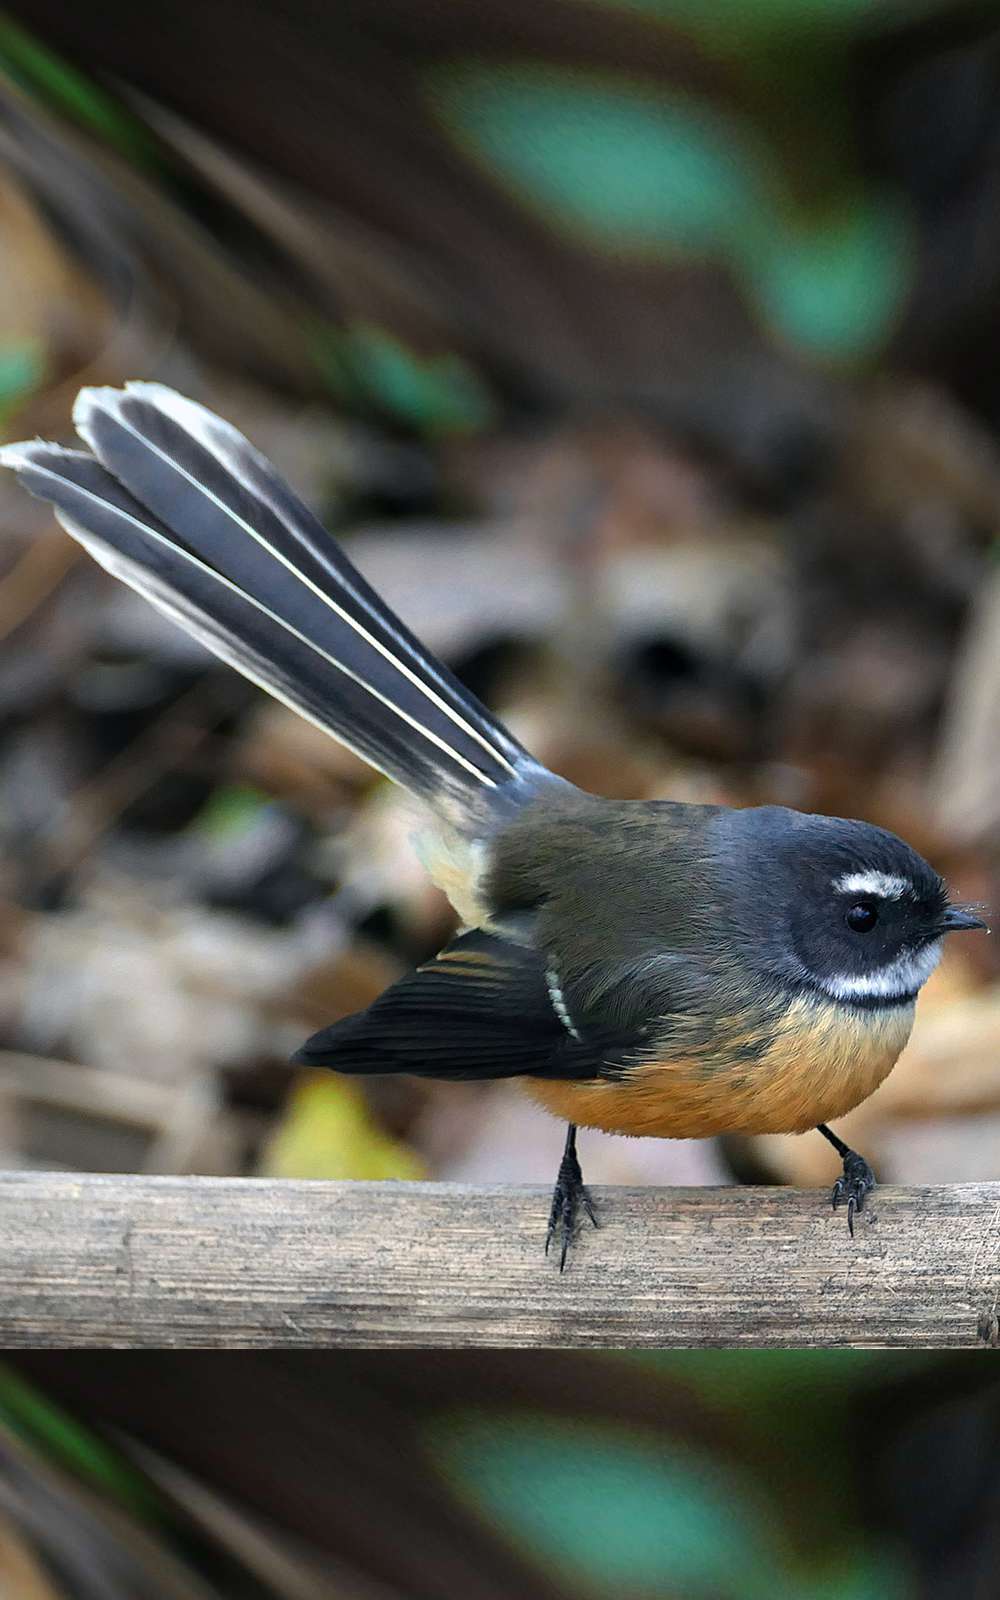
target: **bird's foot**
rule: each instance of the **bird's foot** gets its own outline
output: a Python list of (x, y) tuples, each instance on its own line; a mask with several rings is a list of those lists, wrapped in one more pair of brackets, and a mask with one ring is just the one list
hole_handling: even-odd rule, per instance
[(843, 1174), (837, 1179), (832, 1191), (832, 1204), (834, 1210), (846, 1202), (849, 1234), (853, 1237), (855, 1213), (860, 1214), (864, 1208), (867, 1197), (876, 1186), (876, 1178), (867, 1160), (847, 1147), (843, 1152)]
[(599, 1225), (592, 1201), (583, 1180), (581, 1167), (574, 1148), (568, 1147), (562, 1159), (554, 1190), (544, 1250), (547, 1256), (554, 1238), (560, 1243), (560, 1273), (564, 1270), (569, 1249), (577, 1234), (581, 1208), (596, 1229)]

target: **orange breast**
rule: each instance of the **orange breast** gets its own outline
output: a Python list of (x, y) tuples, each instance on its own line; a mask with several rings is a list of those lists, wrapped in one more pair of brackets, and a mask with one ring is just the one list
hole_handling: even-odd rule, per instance
[(914, 1005), (863, 1012), (811, 1000), (795, 1000), (784, 1016), (777, 1039), (754, 1061), (722, 1061), (708, 1054), (641, 1064), (625, 1080), (572, 1082), (527, 1078), (521, 1080), (527, 1092), (546, 1109), (567, 1121), (613, 1133), (678, 1138), (733, 1133), (801, 1132), (841, 1116), (868, 1097), (889, 1073), (907, 1041), (913, 1021)]

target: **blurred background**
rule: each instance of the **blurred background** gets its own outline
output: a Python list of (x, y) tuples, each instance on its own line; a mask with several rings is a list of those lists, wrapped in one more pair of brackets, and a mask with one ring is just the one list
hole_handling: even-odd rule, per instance
[[(0, 432), (65, 437), (79, 385), (160, 377), (227, 415), (276, 461), (404, 616), (545, 761), (585, 787), (620, 796), (783, 804), (874, 820), (910, 838), (963, 898), (1000, 904), (1000, 18), (995, 5), (923, 0), (511, 0), (491, 7), (402, 0), (30, 3), (0, 12)], [(980, 1368), (924, 1357), (279, 1357), (20, 1356), (0, 1370), (0, 1591), (20, 1599), (499, 1600), (601, 1595), (854, 1600), (997, 1595), (997, 1390)], [(39, 505), (0, 481), (0, 1167), (551, 1182), (563, 1133), (507, 1086), (293, 1074), (286, 1057), (307, 1033), (361, 1006), (450, 935), (450, 912), (411, 858), (397, 797), (353, 758), (225, 670), (85, 559)], [(913, 1041), (883, 1090), (838, 1128), (888, 1182), (1000, 1178), (1000, 955), (982, 936), (955, 942), (922, 999)], [(671, 1144), (582, 1136), (590, 1182), (832, 1181), (837, 1161), (818, 1138)]]
[[(65, 436), (79, 385), (161, 377), (228, 416), (270, 454), (404, 616), (545, 761), (583, 786), (620, 796), (789, 805), (880, 822), (914, 842), (964, 899), (1000, 902), (1000, 444), (1000, 25), (995, 6), (831, 0), (549, 0), (463, 8), (412, 1), (104, 5), (99, 12), (34, 0), (0, 14), (0, 424), (6, 436)], [(365, 1004), (449, 937), (452, 917), (411, 857), (401, 799), (357, 761), (233, 675), (95, 567), (5, 475), (0, 500), (0, 1163), (113, 1170), (550, 1182), (564, 1135), (511, 1085), (459, 1085), (293, 1073), (286, 1056), (309, 1032)], [(884, 1180), (933, 1181), (1000, 1177), (1000, 960), (995, 939), (956, 940), (922, 1000), (914, 1041), (885, 1088), (841, 1128)], [(590, 1182), (829, 1181), (840, 1168), (821, 1139), (675, 1144), (583, 1135)]]
[(729, 1351), (652, 1354), (553, 1352), (246, 1352), (211, 1354), (116, 1352), (11, 1354), (0, 1369), (0, 1589), (6, 1600), (926, 1600), (995, 1600), (1000, 1559), (1000, 1490), (996, 1469), (1000, 1396), (988, 1359), (908, 1353)]

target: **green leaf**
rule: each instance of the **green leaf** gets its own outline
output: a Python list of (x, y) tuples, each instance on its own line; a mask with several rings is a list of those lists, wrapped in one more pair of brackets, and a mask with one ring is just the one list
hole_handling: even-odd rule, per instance
[(190, 826), (193, 832), (215, 838), (238, 835), (254, 823), (262, 809), (273, 803), (268, 795), (250, 785), (234, 785), (224, 786), (214, 791)]
[(486, 427), (495, 417), (495, 408), (491, 395), (475, 369), (457, 353), (448, 352), (422, 357), (388, 330), (369, 323), (355, 323), (346, 328), (322, 328), (315, 332), (313, 347), (316, 362), (332, 390), (344, 404), (369, 404), (420, 430), (429, 434), (474, 432)]
[(793, 200), (777, 153), (759, 137), (752, 123), (668, 87), (644, 85), (634, 79), (527, 63), (499, 66), (464, 61), (433, 70), (426, 83), (433, 109), (458, 147), (515, 200), (582, 249), (599, 250), (622, 261), (701, 256), (727, 266), (751, 306), (774, 335), (821, 361), (866, 359), (883, 347), (903, 311), (915, 271), (916, 239), (907, 213), (891, 194), (869, 194), (843, 175), (807, 207)]
[(56, 1463), (97, 1488), (111, 1494), (116, 1501), (131, 1511), (147, 1517), (160, 1514), (156, 1497), (145, 1481), (118, 1452), (50, 1400), (37, 1388), (8, 1366), (0, 1364), (0, 1422)]
[(835, 1350), (777, 1350), (668, 1351), (630, 1352), (623, 1359), (643, 1368), (653, 1370), (672, 1384), (681, 1383), (698, 1393), (706, 1403), (749, 1410), (772, 1418), (775, 1401), (793, 1394), (796, 1406), (807, 1403), (812, 1408), (832, 1407), (842, 1414), (845, 1393), (885, 1381), (885, 1377), (901, 1378), (942, 1358), (929, 1351)]
[(838, 198), (836, 205), (806, 218), (765, 219), (737, 245), (738, 253), (762, 311), (780, 335), (808, 353), (822, 358), (847, 359), (881, 348), (901, 316), (916, 270), (916, 240), (907, 214), (891, 195), (856, 196)]
[(19, 85), (108, 141), (137, 163), (156, 165), (154, 141), (142, 124), (109, 94), (5, 14), (0, 13), (0, 67)]
[(41, 348), (35, 341), (19, 341), (6, 345), (0, 344), (0, 423), (4, 423), (23, 401), (40, 386), (45, 374), (45, 357)]
[(557, 1568), (561, 1580), (584, 1584), (591, 1593), (637, 1596), (671, 1594), (773, 1596), (779, 1566), (770, 1530), (747, 1486), (707, 1456), (664, 1440), (603, 1425), (529, 1416), (461, 1414), (433, 1426), (433, 1451), (458, 1492), (467, 1497), (517, 1544), (543, 1564)]
[(457, 143), (514, 196), (541, 214), (543, 220), (591, 243), (627, 255), (674, 248), (709, 249), (725, 244), (763, 202), (762, 189), (767, 181), (762, 154), (740, 124), (706, 104), (646, 88), (630, 79), (605, 77), (579, 70), (520, 64), (500, 67), (466, 63), (435, 69), (426, 83), (432, 107)]
[(852, 36), (862, 32), (882, 32), (896, 24), (905, 24), (953, 5), (953, 0), (888, 0), (887, 4), (869, 0), (600, 0), (600, 4), (609, 4), (679, 26), (683, 31), (710, 39), (728, 34), (747, 39), (776, 36), (787, 43), (789, 36), (811, 42), (835, 35)]

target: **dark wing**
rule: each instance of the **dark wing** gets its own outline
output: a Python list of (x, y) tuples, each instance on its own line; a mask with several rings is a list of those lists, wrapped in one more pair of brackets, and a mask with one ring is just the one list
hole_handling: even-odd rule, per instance
[(461, 935), (433, 959), (389, 988), (372, 1006), (315, 1034), (293, 1058), (301, 1064), (322, 1066), (348, 1073), (404, 1073), (451, 1080), (493, 1079), (523, 1075), (586, 1079), (601, 1075), (604, 1054), (623, 1042), (597, 1030), (576, 1031), (556, 1009), (543, 953), (478, 929)]

